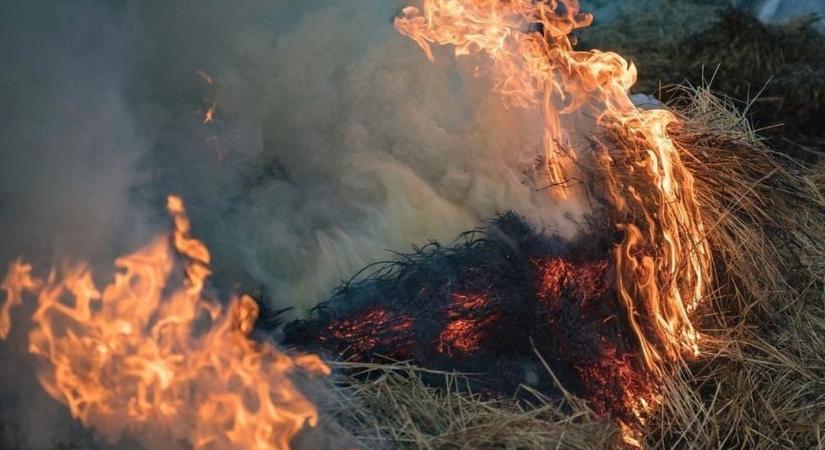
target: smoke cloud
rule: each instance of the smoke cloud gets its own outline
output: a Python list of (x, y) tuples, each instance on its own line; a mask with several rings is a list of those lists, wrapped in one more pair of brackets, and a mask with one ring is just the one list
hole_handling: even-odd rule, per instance
[[(538, 189), (529, 172), (543, 151), (539, 112), (507, 107), (485, 79), (473, 76), (485, 61), (453, 58), (446, 49), (436, 50), (436, 64), (429, 63), (414, 43), (396, 33), (391, 22), (403, 4), (400, 0), (176, 0), (55, 2), (32, 0), (3, 2), (0, 8), (0, 52), (5, 68), (0, 73), (0, 134), (3, 138), (0, 160), (0, 261), (22, 256), (42, 270), (65, 259), (91, 261), (97, 272), (106, 276), (116, 255), (130, 251), (167, 226), (163, 208), (165, 195), (179, 193), (187, 203), (195, 233), (213, 251), (214, 283), (220, 292), (253, 290), (274, 308), (293, 307), (298, 315), (329, 295), (334, 287), (367, 264), (393, 257), (387, 250), (403, 250), (435, 240), (447, 242), (501, 211), (514, 209), (540, 227), (572, 235), (566, 214), (580, 215), (585, 208), (574, 201), (560, 203)], [(21, 422), (28, 448), (49, 448), (64, 427), (49, 425), (48, 401), (42, 408), (26, 408), (20, 417), (1, 419)], [(31, 368), (3, 366), (3, 379), (18, 379)], [(26, 351), (18, 332), (3, 353)], [(213, 120), (204, 124), (205, 112), (213, 106)], [(15, 385), (0, 395), (21, 395)], [(50, 433), (31, 432), (40, 426)]]

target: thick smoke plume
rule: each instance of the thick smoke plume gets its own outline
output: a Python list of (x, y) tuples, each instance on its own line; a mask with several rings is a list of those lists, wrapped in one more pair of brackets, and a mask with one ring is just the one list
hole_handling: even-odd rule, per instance
[[(0, 156), (0, 261), (22, 256), (43, 270), (64, 260), (87, 260), (106, 277), (114, 257), (132, 249), (168, 226), (162, 208), (167, 193), (180, 193), (189, 206), (194, 232), (213, 250), (216, 288), (221, 291), (254, 291), (272, 308), (293, 307), (296, 315), (327, 297), (333, 287), (368, 263), (392, 257), (386, 249), (404, 250), (432, 239), (448, 241), (499, 211), (514, 209), (537, 225), (572, 235), (575, 231), (566, 215), (580, 216), (584, 207), (573, 200), (560, 204), (541, 191), (531, 172), (542, 152), (540, 113), (506, 106), (485, 79), (473, 76), (484, 61), (444, 57), (436, 64), (427, 63), (414, 43), (394, 32), (391, 21), (403, 4), (396, 0), (264, 0), (94, 1), (52, 2), (32, 0), (3, 2), (0, 8), (0, 52), (5, 68), (0, 73), (0, 135), (4, 136)], [(27, 363), (10, 363), (25, 353), (25, 337), (18, 331), (3, 351), (2, 379), (29, 381), (3, 385), (3, 432), (28, 448), (52, 448), (66, 430), (74, 428), (39, 390)]]
[[(385, 249), (403, 249), (430, 239), (449, 240), (500, 210), (515, 209), (541, 226), (562, 227), (565, 211), (532, 183), (529, 172), (541, 150), (538, 113), (506, 107), (485, 81), (471, 76), (480, 60), (426, 64), (415, 46), (392, 30), (391, 20), (402, 4), (380, 0), (354, 6), (343, 2), (249, 1), (231, 5), (217, 1), (74, 3), (70, 6), (7, 6), (6, 59), (14, 69), (4, 75), (6, 146), (3, 156), (3, 220), (7, 241), (4, 256), (16, 255), (37, 242), (37, 255), (87, 257), (145, 236), (145, 225), (158, 227), (158, 206), (169, 191), (181, 194), (191, 206), (195, 231), (215, 250), (219, 279), (259, 285), (273, 305), (307, 307), (327, 296), (330, 288), (365, 264), (388, 256)], [(214, 120), (204, 124), (204, 113), (214, 106)]]

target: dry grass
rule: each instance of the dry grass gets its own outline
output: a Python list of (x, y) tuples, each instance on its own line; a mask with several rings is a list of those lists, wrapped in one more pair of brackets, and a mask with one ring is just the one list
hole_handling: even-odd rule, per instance
[[(532, 390), (533, 401), (529, 404), (508, 399), (493, 400), (471, 392), (463, 375), (425, 370), (400, 363), (383, 365), (375, 364), (342, 364), (352, 374), (341, 381), (342, 388), (339, 403), (333, 406), (336, 419), (345, 427), (354, 431), (355, 437), (369, 448), (438, 449), (578, 449), (605, 448), (617, 440), (618, 430), (614, 425), (597, 417), (584, 402), (570, 395), (560, 400), (551, 400)], [(441, 378), (440, 383), (447, 387), (431, 387), (434, 377)]]
[(696, 188), (715, 259), (716, 291), (697, 320), (705, 336), (701, 358), (684, 365), (666, 385), (664, 405), (650, 425), (650, 447), (685, 445), (696, 448), (825, 448), (825, 299), (822, 282), (825, 275), (825, 213), (822, 193), (812, 180), (813, 170), (767, 148), (733, 104), (703, 88), (684, 91), (681, 104), (673, 106), (682, 115), (684, 126), (674, 133), (683, 150), (684, 159), (696, 178)]
[[(646, 448), (672, 448), (825, 449), (825, 207), (822, 195), (825, 175), (768, 148), (733, 104), (705, 89), (683, 89), (672, 108), (682, 119), (682, 125), (672, 132), (696, 180), (695, 188), (702, 206), (707, 235), (715, 254), (715, 290), (695, 319), (704, 337), (701, 356), (673, 368), (673, 373), (662, 382), (663, 405), (652, 412), (644, 432)], [(484, 449), (611, 448), (619, 445), (619, 429), (607, 419), (596, 417), (582, 401), (569, 395), (554, 401), (535, 393), (532, 404), (508, 399), (490, 400), (468, 391), (459, 375), (424, 371), (402, 364), (345, 366), (352, 375), (339, 380), (340, 398), (324, 407), (367, 448)], [(448, 388), (432, 388), (432, 377), (442, 377)]]

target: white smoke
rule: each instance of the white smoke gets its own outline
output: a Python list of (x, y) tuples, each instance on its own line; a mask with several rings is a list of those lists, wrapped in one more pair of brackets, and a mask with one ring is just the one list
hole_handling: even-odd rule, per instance
[[(168, 6), (159, 14), (170, 26), (151, 36), (162, 54), (172, 54), (180, 69), (173, 80), (163, 65), (159, 77), (169, 83), (162, 93), (202, 89), (201, 98), (193, 95), (177, 104), (156, 147), (167, 175), (160, 183), (165, 190), (181, 192), (189, 203), (197, 232), (216, 253), (218, 272), (262, 284), (275, 305), (307, 308), (329, 295), (333, 287), (368, 263), (391, 257), (385, 250), (404, 250), (432, 239), (448, 241), (501, 211), (513, 208), (540, 226), (561, 229), (566, 210), (551, 200), (548, 192), (537, 192), (524, 173), (541, 153), (540, 115), (535, 111), (508, 109), (485, 81), (472, 77), (479, 60), (456, 61), (445, 49), (437, 64), (430, 64), (415, 45), (392, 29), (392, 19), (403, 3), (383, 0), (352, 2), (343, 0), (324, 3), (284, 2), (278, 11), (269, 4), (253, 3), (248, 14), (219, 8)], [(216, 122), (203, 127), (194, 111), (212, 105), (211, 92), (217, 106)], [(215, 79), (216, 86), (201, 85), (194, 72), (201, 67)], [(170, 100), (160, 95), (158, 109), (168, 112)], [(188, 18), (180, 23), (168, 19), (169, 14)], [(565, 206), (578, 214), (576, 204)]]

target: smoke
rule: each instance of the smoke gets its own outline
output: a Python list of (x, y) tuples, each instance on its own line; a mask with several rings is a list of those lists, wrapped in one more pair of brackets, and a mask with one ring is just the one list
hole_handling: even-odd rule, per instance
[[(125, 93), (138, 68), (131, 48), (139, 41), (140, 29), (131, 20), (128, 8), (98, 5), (87, 1), (54, 2), (36, 1), (4, 2), (0, 6), (0, 54), (4, 67), (0, 74), (0, 146), (0, 229), (3, 233), (0, 257), (3, 266), (16, 256), (24, 256), (43, 270), (65, 258), (107, 261), (147, 235), (147, 213), (132, 197), (132, 191), (144, 181), (138, 164), (150, 149), (150, 138), (141, 131)], [(30, 359), (25, 358), (27, 350), (25, 333), (20, 329), (28, 325), (22, 314), (10, 340), (0, 345), (0, 444), (3, 448), (50, 449), (62, 442), (71, 442), (83, 448), (89, 445), (77, 424), (39, 388)]]
[(138, 219), (145, 213), (129, 200), (130, 190), (140, 182), (139, 159), (148, 149), (148, 139), (139, 130), (122, 91), (137, 69), (128, 48), (135, 42), (138, 31), (125, 17), (128, 13), (96, 6), (84, 1), (68, 3), (33, 1), (24, 4), (4, 3), (0, 10), (0, 54), (5, 68), (0, 73), (0, 134), (3, 138), (0, 156), (0, 229), (4, 232), (0, 254), (4, 262), (17, 255), (47, 259), (55, 257), (101, 257), (125, 245), (118, 235), (141, 236)]
[[(159, 214), (166, 193), (180, 193), (189, 203), (196, 232), (215, 252), (217, 283), (260, 290), (274, 306), (309, 307), (326, 297), (332, 288), (368, 263), (390, 257), (386, 249), (403, 250), (431, 239), (447, 241), (500, 211), (515, 209), (541, 226), (560, 228), (564, 211), (531, 185), (527, 171), (541, 151), (538, 113), (507, 108), (486, 82), (471, 75), (479, 61), (456, 61), (444, 52), (437, 65), (427, 63), (415, 45), (393, 31), (392, 20), (401, 3), (377, 0), (353, 7), (352, 2), (250, 1), (230, 5), (220, 1), (128, 2), (113, 5), (87, 1), (58, 6), (42, 2), (20, 7), (7, 5), (4, 52), (12, 70), (3, 73), (4, 142), (0, 222), (6, 235), (2, 256), (67, 257), (100, 260), (139, 242), (162, 224)], [(204, 125), (203, 113), (214, 105), (215, 121)]]
[[(188, 200), (196, 232), (215, 251), (216, 274), (228, 283), (240, 281), (253, 288), (260, 287), (272, 306), (295, 306), (300, 312), (328, 296), (332, 288), (368, 263), (392, 257), (386, 249), (403, 250), (431, 239), (448, 241), (498, 212), (513, 208), (540, 226), (562, 228), (565, 210), (531, 184), (528, 171), (541, 151), (540, 115), (535, 111), (508, 109), (485, 81), (471, 75), (482, 60), (457, 61), (444, 51), (437, 65), (429, 64), (415, 45), (391, 28), (401, 2), (372, 0), (357, 4), (345, 0), (329, 2), (247, 2), (229, 7), (223, 2), (142, 2), (140, 10), (147, 36), (141, 51), (148, 85), (146, 113), (156, 134), (150, 166), (158, 172), (151, 189), (154, 197), (177, 191)], [(215, 104), (215, 122), (203, 125), (202, 114)], [(211, 85), (195, 74), (208, 73)], [(565, 208), (578, 212), (574, 203)]]
[[(574, 231), (564, 216), (582, 214), (584, 207), (573, 200), (562, 204), (538, 189), (530, 173), (542, 151), (542, 122), (538, 111), (507, 107), (485, 79), (473, 76), (484, 61), (452, 58), (446, 50), (436, 50), (437, 63), (429, 64), (414, 43), (396, 33), (391, 22), (403, 4), (400, 0), (177, 0), (48, 2), (47, 0), (5, 1), (0, 7), (0, 83), (2, 152), (0, 156), (0, 261), (22, 256), (42, 270), (65, 259), (91, 261), (97, 272), (110, 270), (113, 258), (137, 247), (155, 232), (167, 230), (163, 208), (165, 195), (176, 192), (186, 200), (196, 235), (212, 249), (218, 291), (253, 290), (274, 308), (293, 307), (296, 315), (329, 296), (333, 288), (367, 264), (393, 257), (387, 250), (402, 250), (434, 240), (446, 241), (509, 208), (527, 217), (535, 225), (571, 235)], [(19, 422), (28, 448), (47, 448), (68, 425), (49, 425), (48, 400), (43, 407), (24, 408), (20, 416), (1, 420)], [(36, 383), (29, 377), (31, 386), (3, 388), (0, 396), (27, 400)], [(25, 352), (25, 337), (17, 333), (2, 354)], [(25, 365), (4, 369), (3, 379), (18, 379), (31, 368)], [(204, 124), (204, 113), (214, 106), (214, 120)]]

